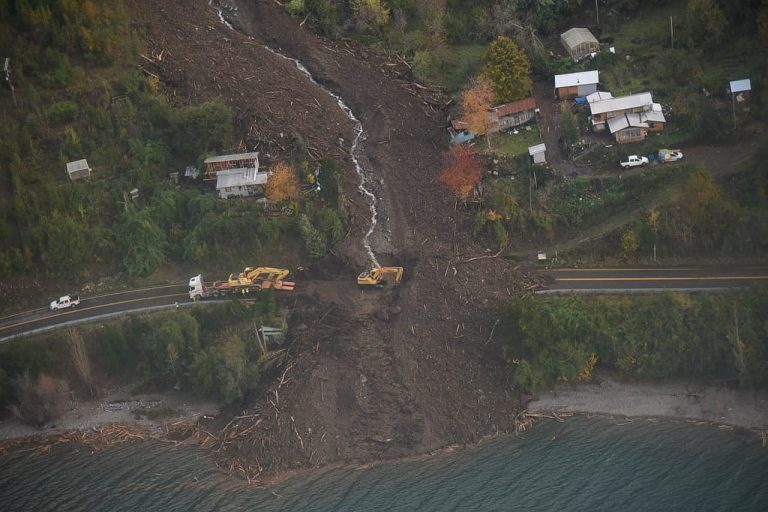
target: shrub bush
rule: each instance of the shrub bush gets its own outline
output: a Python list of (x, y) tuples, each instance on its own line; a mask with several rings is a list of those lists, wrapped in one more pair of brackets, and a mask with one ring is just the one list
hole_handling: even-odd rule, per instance
[(64, 101), (53, 104), (47, 111), (48, 120), (55, 124), (63, 124), (74, 120), (78, 110), (77, 104), (71, 101)]

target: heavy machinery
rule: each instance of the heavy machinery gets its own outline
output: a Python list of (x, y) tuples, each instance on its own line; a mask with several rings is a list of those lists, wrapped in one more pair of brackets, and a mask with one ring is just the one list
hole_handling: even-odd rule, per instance
[(370, 286), (381, 287), (389, 282), (388, 276), (391, 276), (392, 282), (395, 286), (401, 283), (404, 271), (403, 267), (377, 267), (362, 273), (358, 276), (357, 281), (358, 285), (363, 286)]
[[(202, 275), (193, 276), (189, 281), (189, 296), (193, 301), (211, 297), (217, 297), (238, 294), (244, 295), (270, 288), (281, 291), (294, 291), (295, 282), (281, 280), (287, 275), (289, 271), (280, 269), (268, 269), (279, 272), (262, 272), (258, 274), (252, 273), (257, 269), (251, 269), (252, 278), (244, 277), (242, 281), (238, 279), (233, 280), (231, 275), (229, 280), (207, 284), (203, 280)], [(247, 276), (250, 272), (243, 272)]]
[(272, 281), (282, 281), (289, 274), (289, 270), (267, 267), (246, 267), (243, 272), (236, 275), (234, 274), (230, 274), (228, 281), (232, 286), (250, 286), (259, 281), (266, 279)]

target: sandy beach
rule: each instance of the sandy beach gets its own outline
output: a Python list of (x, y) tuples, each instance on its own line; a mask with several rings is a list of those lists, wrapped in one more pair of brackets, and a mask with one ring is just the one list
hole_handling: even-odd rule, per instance
[(717, 386), (675, 382), (654, 384), (644, 383), (622, 383), (608, 376), (598, 374), (594, 383), (577, 385), (563, 383), (550, 390), (541, 392), (538, 397), (528, 404), (528, 411), (534, 413), (561, 412), (618, 415), (629, 417), (658, 417), (699, 420), (751, 429), (768, 430), (768, 391), (735, 390)]

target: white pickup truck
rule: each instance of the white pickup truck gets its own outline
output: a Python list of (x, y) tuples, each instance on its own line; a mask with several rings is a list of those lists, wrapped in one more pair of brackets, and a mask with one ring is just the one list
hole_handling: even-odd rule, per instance
[(49, 306), (50, 311), (56, 311), (69, 308), (74, 307), (80, 304), (79, 296), (75, 296), (65, 295), (51, 302)]
[(629, 155), (626, 159), (619, 162), (622, 168), (626, 169), (628, 168), (647, 165), (649, 161), (647, 157), (635, 155)]

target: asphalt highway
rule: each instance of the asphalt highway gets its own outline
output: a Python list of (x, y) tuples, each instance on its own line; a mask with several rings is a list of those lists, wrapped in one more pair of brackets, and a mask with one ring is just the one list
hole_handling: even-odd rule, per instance
[(69, 325), (132, 312), (151, 311), (175, 306), (175, 304), (184, 305), (191, 304), (186, 283), (175, 284), (114, 293), (90, 297), (81, 297), (81, 302), (79, 306), (56, 312), (49, 311), (47, 307), (18, 313), (0, 318), (0, 342), (8, 341), (18, 335), (47, 330), (64, 325)]
[(751, 267), (689, 267), (685, 268), (575, 269), (550, 269), (543, 271), (547, 284), (545, 288), (539, 289), (536, 293), (609, 293), (675, 291), (695, 291), (718, 290), (746, 287), (762, 283), (768, 284), (768, 266), (753, 266)]
[[(714, 291), (745, 287), (763, 283), (768, 285), (768, 266), (746, 267), (631, 268), (627, 269), (548, 269), (540, 272), (545, 276), (546, 286), (535, 292), (540, 294), (555, 293), (648, 293), (670, 291)], [(45, 307), (0, 318), (0, 344), (21, 335), (30, 334), (90, 321), (95, 321), (129, 313), (147, 312), (171, 308), (192, 306), (186, 283), (175, 284), (81, 298), (81, 302), (78, 307), (52, 313)]]

